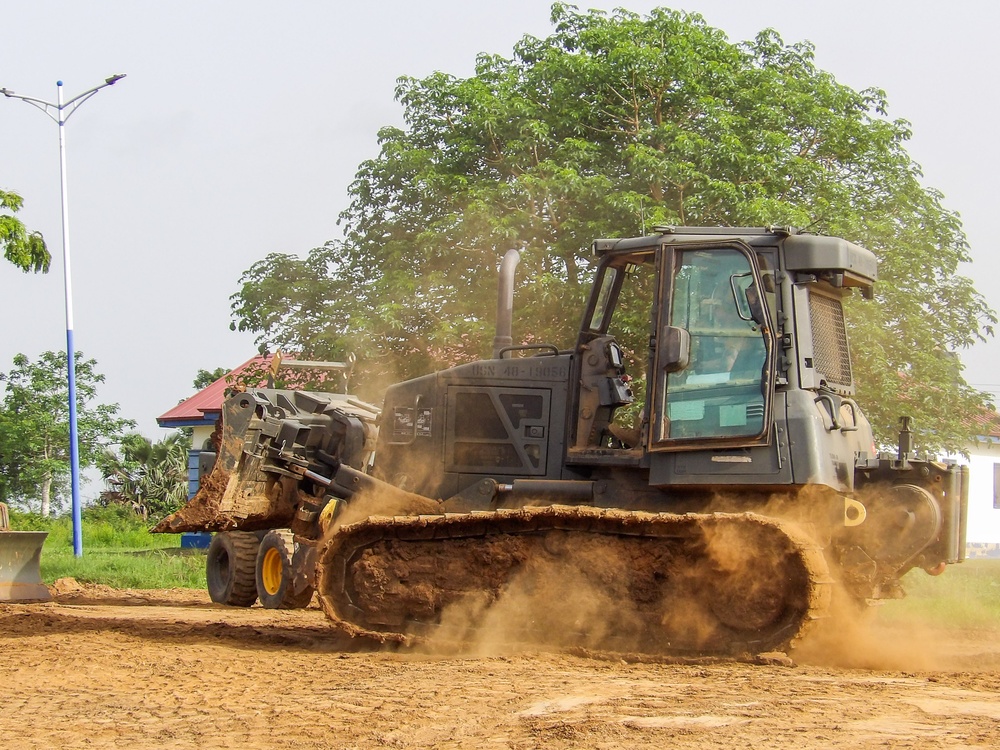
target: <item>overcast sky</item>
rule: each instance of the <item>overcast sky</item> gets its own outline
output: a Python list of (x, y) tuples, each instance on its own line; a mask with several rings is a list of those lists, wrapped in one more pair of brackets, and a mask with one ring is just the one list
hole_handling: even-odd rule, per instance
[[(52, 101), (60, 79), (67, 99), (120, 72), (128, 78), (97, 94), (74, 114), (66, 127), (76, 345), (107, 377), (101, 400), (118, 403), (146, 435), (161, 436), (154, 418), (193, 392), (191, 382), (198, 368), (234, 367), (256, 353), (251, 336), (230, 332), (229, 299), (243, 270), (270, 252), (303, 253), (339, 235), (336, 219), (359, 161), (377, 155), (377, 128), (401, 123), (401, 108), (392, 100), (396, 77), (441, 72), (469, 76), (479, 51), (507, 55), (522, 34), (549, 34), (549, 3), (538, 0), (451, 0), (339, 2), (198, 2), (141, 3), (133, 0), (70, 2), (0, 0), (0, 87)], [(994, 308), (1000, 308), (999, 264), (989, 229), (1000, 182), (1000, 142), (993, 133), (998, 119), (996, 30), (1000, 25), (1000, 4), (954, 0), (948, 4), (915, 0), (818, 3), (778, 0), (679, 0), (672, 7), (698, 12), (737, 42), (773, 26), (787, 42), (811, 40), (819, 66), (856, 90), (874, 85), (887, 90), (891, 117), (909, 119), (915, 133), (908, 150), (925, 171), (925, 184), (944, 192), (946, 206), (962, 215), (975, 262), (968, 270)], [(10, 370), (12, 357), (65, 348), (57, 126), (24, 102), (0, 97), (0, 188), (17, 191), (26, 199), (20, 218), (44, 235), (55, 258), (49, 275), (26, 275), (0, 262), (0, 371)], [(969, 382), (1000, 394), (1000, 344), (994, 342), (963, 354)], [(625, 6), (642, 14), (659, 3), (581, 3), (581, 8)]]

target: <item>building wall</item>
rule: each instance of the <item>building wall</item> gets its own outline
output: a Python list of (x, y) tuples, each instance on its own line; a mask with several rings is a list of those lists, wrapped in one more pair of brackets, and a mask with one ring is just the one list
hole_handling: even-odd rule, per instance
[(188, 462), (187, 466), (188, 482), (188, 499), (190, 500), (196, 493), (200, 485), (199, 473), (200, 451), (192, 449), (188, 451)]
[(199, 475), (200, 455), (203, 449), (208, 445), (215, 426), (213, 422), (211, 426), (205, 425), (194, 426), (192, 432), (192, 447), (188, 453), (188, 499), (192, 498), (200, 486)]
[(984, 543), (991, 544), (1000, 543), (1000, 508), (995, 507), (995, 477), (1000, 460), (1000, 437), (984, 437), (968, 448), (971, 457), (968, 461), (970, 469), (968, 531), (967, 542), (980, 544)]

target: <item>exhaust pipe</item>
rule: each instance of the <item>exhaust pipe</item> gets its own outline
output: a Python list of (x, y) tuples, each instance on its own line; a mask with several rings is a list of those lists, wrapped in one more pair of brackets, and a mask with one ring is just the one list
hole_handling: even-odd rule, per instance
[(506, 253), (501, 263), (498, 288), (498, 297), (496, 321), (496, 333), (493, 344), (493, 359), (499, 359), (504, 348), (512, 345), (513, 297), (514, 273), (520, 258), (520, 250), (510, 249)]

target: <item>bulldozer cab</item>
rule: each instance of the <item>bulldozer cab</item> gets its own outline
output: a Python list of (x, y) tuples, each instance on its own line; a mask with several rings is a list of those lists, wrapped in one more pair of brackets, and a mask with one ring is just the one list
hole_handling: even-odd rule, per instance
[(754, 249), (739, 240), (721, 239), (679, 245), (644, 237), (648, 246), (618, 248), (603, 255), (579, 342), (580, 384), (577, 426), (572, 452), (578, 454), (617, 448), (638, 453), (702, 448), (707, 445), (734, 447), (767, 444), (771, 428), (772, 395), (775, 376), (773, 325), (775, 248)]

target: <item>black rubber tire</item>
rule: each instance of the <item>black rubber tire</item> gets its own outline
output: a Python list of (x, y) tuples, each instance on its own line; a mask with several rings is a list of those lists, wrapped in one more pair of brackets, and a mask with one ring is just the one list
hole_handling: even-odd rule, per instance
[(255, 572), (259, 539), (254, 532), (220, 532), (215, 535), (208, 549), (206, 563), (206, 577), (208, 591), (213, 602), (230, 606), (249, 607), (257, 600)]
[(257, 555), (255, 569), (256, 593), (263, 607), (270, 609), (292, 609), (305, 608), (311, 602), (314, 590), (310, 585), (300, 591), (295, 592), (295, 575), (294, 560), (295, 544), (292, 532), (285, 530), (271, 530), (261, 540)]

